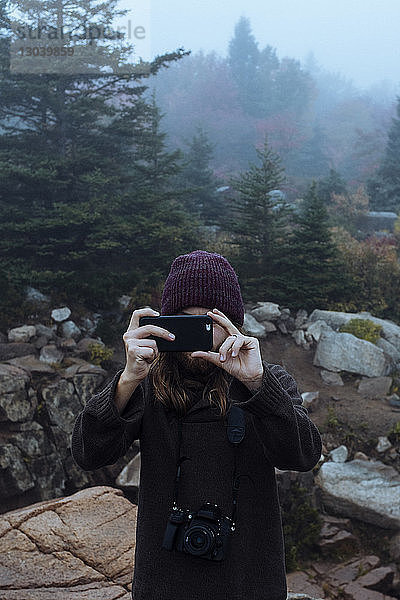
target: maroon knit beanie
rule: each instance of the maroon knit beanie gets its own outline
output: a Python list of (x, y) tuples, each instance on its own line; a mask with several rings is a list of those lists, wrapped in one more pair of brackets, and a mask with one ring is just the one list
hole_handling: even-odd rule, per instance
[(218, 308), (233, 322), (242, 326), (244, 321), (244, 307), (237, 275), (231, 265), (222, 255), (201, 250), (197, 250), (187, 254), (178, 256), (172, 263), (169, 273), (165, 282), (161, 300), (161, 315), (169, 315), (174, 314), (186, 307), (197, 306), (208, 308)]

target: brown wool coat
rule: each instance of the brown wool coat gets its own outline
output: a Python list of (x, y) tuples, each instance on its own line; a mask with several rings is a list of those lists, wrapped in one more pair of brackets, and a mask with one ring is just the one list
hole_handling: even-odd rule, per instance
[[(132, 600), (286, 600), (287, 594), (282, 524), (274, 466), (282, 470), (309, 471), (320, 459), (322, 446), (319, 431), (309, 418), (293, 377), (282, 366), (263, 361), (264, 371), (261, 388), (252, 393), (236, 378), (230, 377), (229, 402), (243, 407), (246, 421), (246, 437), (238, 446), (238, 471), (241, 475), (237, 502), (236, 529), (232, 537), (229, 557), (219, 562), (161, 548), (168, 517), (172, 506), (178, 441), (178, 421), (175, 413), (155, 400), (147, 379), (136, 388), (122, 414), (118, 414), (113, 398), (122, 369), (117, 372), (105, 388), (91, 397), (77, 417), (72, 434), (71, 449), (74, 460), (83, 470), (92, 470), (114, 463), (127, 452), (134, 440), (140, 439), (141, 466)], [(183, 419), (181, 455), (192, 458), (183, 462), (178, 497), (178, 507), (196, 510), (206, 501), (219, 505), (226, 516), (232, 516), (232, 478), (234, 467), (234, 448), (226, 437), (226, 423), (216, 408), (200, 397), (195, 398)]]

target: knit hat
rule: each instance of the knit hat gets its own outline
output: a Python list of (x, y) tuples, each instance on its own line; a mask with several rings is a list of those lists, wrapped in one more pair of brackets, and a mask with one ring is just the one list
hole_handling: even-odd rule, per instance
[(174, 259), (165, 283), (161, 301), (161, 315), (169, 315), (174, 314), (186, 307), (197, 306), (208, 308), (217, 308), (226, 314), (229, 319), (241, 326), (244, 320), (244, 305), (237, 276), (231, 265), (222, 255), (201, 250), (196, 250), (188, 254), (181, 255)]

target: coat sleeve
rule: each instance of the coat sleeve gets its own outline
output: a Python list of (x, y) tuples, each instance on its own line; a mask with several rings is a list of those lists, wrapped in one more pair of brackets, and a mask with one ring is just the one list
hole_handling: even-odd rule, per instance
[(145, 403), (143, 382), (137, 386), (130, 398), (123, 412), (119, 414), (114, 399), (116, 387), (123, 369), (120, 369), (102, 390), (90, 397), (82, 411), (78, 415), (74, 424), (71, 439), (71, 453), (75, 462), (85, 471), (94, 470), (104, 466), (113, 464), (126, 453), (133, 442), (140, 437), (142, 417)]
[(307, 410), (302, 404), (302, 399), (295, 380), (282, 366), (263, 361), (264, 370), (261, 387), (253, 393), (247, 389), (247, 399), (237, 405), (251, 413), (256, 433), (263, 447), (265, 456), (273, 466), (281, 470), (310, 471), (320, 460), (322, 448), (322, 441), (318, 429), (308, 416)]

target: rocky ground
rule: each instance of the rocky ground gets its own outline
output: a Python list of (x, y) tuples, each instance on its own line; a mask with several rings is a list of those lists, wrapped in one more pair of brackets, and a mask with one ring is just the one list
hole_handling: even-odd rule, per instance
[[(37, 315), (23, 332), (0, 333), (0, 380), (4, 392), (0, 413), (0, 483), (3, 511), (0, 515), (0, 600), (65, 600), (69, 599), (128, 600), (134, 557), (135, 496), (119, 489), (117, 477), (127, 462), (133, 466), (130, 484), (136, 479), (139, 464), (136, 446), (118, 463), (99, 470), (95, 475), (78, 470), (71, 460), (68, 446), (72, 425), (77, 412), (94, 390), (103, 386), (106, 378), (124, 365), (125, 353), (122, 338), (116, 342), (113, 358), (107, 361), (107, 370), (89, 363), (88, 350), (95, 324), (89, 319), (83, 319), (81, 329), (68, 320), (71, 310), (64, 308), (57, 311), (52, 328), (46, 311)], [(302, 331), (303, 316), (292, 317), (272, 318), (275, 324), (264, 322), (269, 334), (259, 337), (263, 359), (281, 365), (296, 379), (300, 393), (317, 393), (308, 408), (310, 417), (321, 431), (324, 456), (345, 445), (349, 454), (343, 459), (347, 468), (354, 459), (365, 459), (370, 465), (375, 461), (389, 472), (386, 482), (392, 497), (400, 485), (400, 408), (393, 389), (371, 399), (358, 389), (359, 382), (370, 378), (345, 369), (340, 373), (343, 385), (328, 384), (321, 376), (323, 368), (313, 365), (317, 344), (310, 332)], [(399, 503), (395, 497), (392, 508), (385, 503), (385, 519), (393, 519), (394, 527), (386, 529), (364, 519), (365, 513), (347, 515), (319, 507), (323, 523), (313, 560), (299, 562), (298, 570), (288, 573), (289, 599), (388, 600), (400, 597), (400, 552)], [(387, 338), (398, 344), (399, 338), (389, 333), (381, 342), (389, 353), (396, 349), (387, 347)], [(293, 472), (280, 472), (278, 478), (283, 481), (299, 475)], [(349, 355), (364, 368), (367, 362), (356, 352)], [(308, 474), (308, 485), (315, 490), (313, 479), (319, 468)], [(379, 367), (379, 350), (370, 366)], [(93, 536), (99, 525), (105, 536)], [(110, 520), (110, 502), (115, 516)], [(391, 440), (382, 445), (382, 438)], [(120, 540), (117, 548), (112, 541)]]

